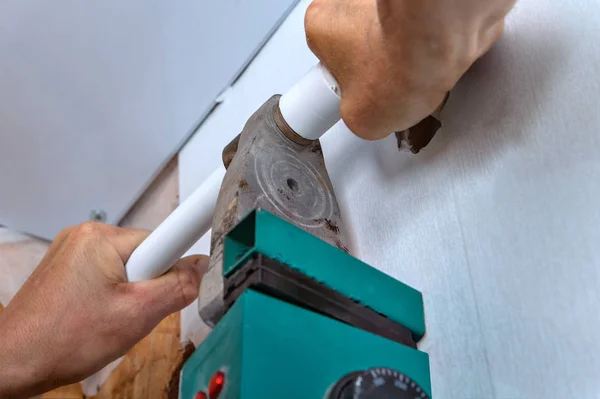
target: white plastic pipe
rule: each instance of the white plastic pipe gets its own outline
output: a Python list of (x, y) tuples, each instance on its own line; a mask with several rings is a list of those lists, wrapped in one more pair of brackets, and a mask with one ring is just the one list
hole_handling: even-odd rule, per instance
[[(221, 166), (188, 198), (151, 233), (132, 254), (126, 265), (126, 274), (129, 281), (133, 282), (151, 279), (162, 275), (178, 260), (210, 229), (220, 187), (226, 170)], [(340, 120), (340, 103), (339, 88), (336, 81), (323, 65), (319, 64), (313, 68), (291, 89), (281, 97), (279, 105), (283, 117), (293, 130), (306, 139), (314, 140), (319, 138)]]
[(203, 184), (199, 187), (154, 230), (133, 252), (126, 265), (127, 280), (131, 282), (147, 280), (157, 277), (168, 271), (173, 264), (178, 260), (211, 228), (212, 219), (222, 181), (225, 174), (225, 168), (221, 166), (213, 172)]
[(319, 138), (341, 119), (340, 112), (340, 89), (335, 79), (321, 63), (314, 67), (293, 87), (280, 98), (279, 106), (283, 118), (296, 133), (309, 140), (314, 140)]

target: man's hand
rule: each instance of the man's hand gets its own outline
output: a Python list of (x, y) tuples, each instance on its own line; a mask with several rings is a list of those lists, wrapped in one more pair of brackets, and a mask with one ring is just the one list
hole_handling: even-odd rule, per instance
[(80, 381), (122, 355), (156, 326), (165, 317), (191, 303), (197, 296), (201, 279), (208, 265), (208, 257), (194, 256), (180, 260), (171, 271), (152, 281), (132, 283), (126, 282), (124, 265), (132, 252), (148, 234), (144, 231), (120, 228), (98, 223), (89, 222), (62, 231), (55, 239), (41, 263), (0, 316), (0, 398), (25, 397), (41, 393), (61, 385)]
[(305, 20), (307, 41), (310, 48), (338, 81), (342, 92), (341, 115), (347, 126), (357, 135), (366, 139), (380, 139), (396, 131), (407, 129), (431, 114), (442, 102), (447, 94), (472, 63), (491, 47), (503, 32), (504, 18), (516, 0), (318, 0), (314, 0), (308, 9)]

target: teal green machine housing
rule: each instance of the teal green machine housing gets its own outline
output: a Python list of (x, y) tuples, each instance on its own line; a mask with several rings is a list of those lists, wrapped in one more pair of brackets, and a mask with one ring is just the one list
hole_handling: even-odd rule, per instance
[(432, 398), (428, 355), (415, 349), (425, 332), (423, 301), (421, 293), (375, 269), (333, 246), (263, 210), (257, 210), (248, 215), (226, 236), (223, 273), (226, 280), (226, 303), (229, 308), (212, 332), (187, 361), (182, 369), (180, 383), (180, 398), (238, 399), (341, 399)]

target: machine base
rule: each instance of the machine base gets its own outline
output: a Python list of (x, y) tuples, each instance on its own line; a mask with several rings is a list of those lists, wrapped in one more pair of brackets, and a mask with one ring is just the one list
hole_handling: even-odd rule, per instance
[(341, 322), (249, 289), (244, 292), (208, 337), (184, 365), (181, 376), (180, 399), (193, 399), (198, 392), (207, 392), (211, 377), (219, 370), (226, 374), (220, 399), (322, 399), (338, 380), (351, 372), (364, 370), (374, 367), (385, 367), (401, 371), (417, 383), (431, 397), (428, 355), (424, 353)]

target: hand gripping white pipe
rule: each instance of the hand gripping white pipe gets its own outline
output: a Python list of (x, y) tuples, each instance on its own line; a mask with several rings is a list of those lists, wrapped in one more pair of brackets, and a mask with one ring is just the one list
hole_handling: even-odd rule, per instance
[[(225, 170), (221, 165), (203, 184), (157, 227), (133, 252), (126, 265), (127, 280), (131, 282), (147, 280), (157, 277), (168, 271), (174, 263), (178, 260), (211, 228), (212, 218)], [(320, 63), (309, 71), (307, 75), (281, 97), (279, 105), (283, 118), (296, 133), (307, 139), (314, 140), (320, 137), (340, 120), (340, 102), (339, 89), (335, 80)]]

